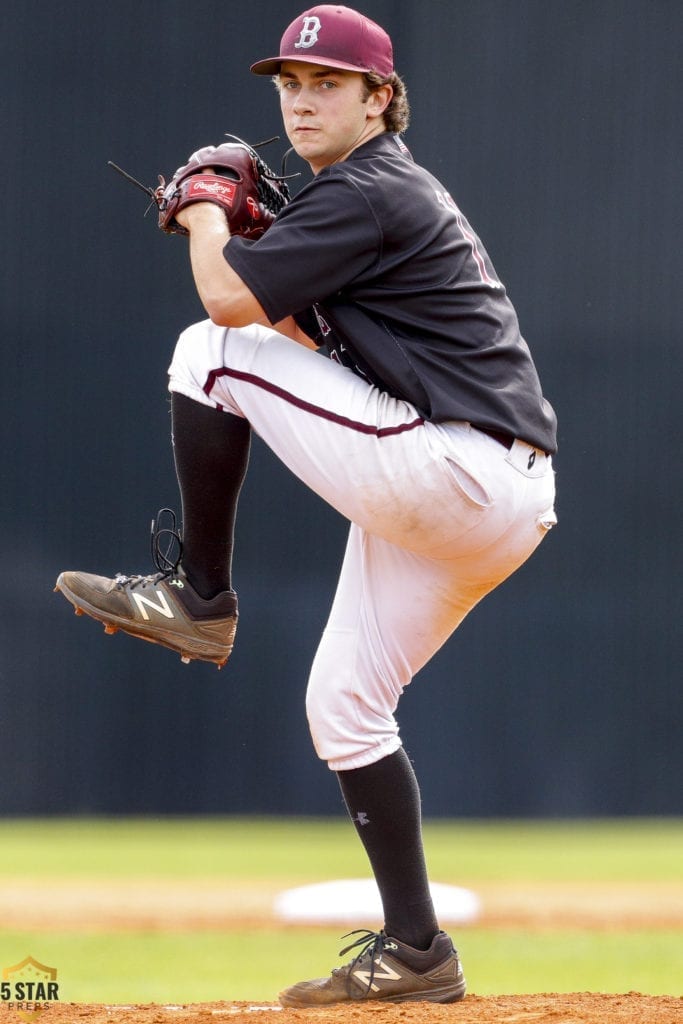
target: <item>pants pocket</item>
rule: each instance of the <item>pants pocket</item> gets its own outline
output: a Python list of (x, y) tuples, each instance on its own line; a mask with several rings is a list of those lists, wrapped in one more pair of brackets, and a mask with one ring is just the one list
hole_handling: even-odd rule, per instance
[(451, 476), (460, 495), (471, 506), (479, 510), (486, 510), (492, 503), (491, 496), (481, 482), (459, 463), (446, 456), (445, 461)]

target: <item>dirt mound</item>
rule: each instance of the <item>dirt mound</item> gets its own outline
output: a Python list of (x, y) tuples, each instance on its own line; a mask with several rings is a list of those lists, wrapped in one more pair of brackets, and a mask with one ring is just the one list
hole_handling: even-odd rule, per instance
[[(683, 1013), (683, 999), (669, 996), (650, 996), (637, 993), (613, 994), (573, 993), (482, 997), (468, 995), (463, 1002), (444, 1006), (421, 1003), (392, 1005), (378, 1002), (309, 1010), (283, 1009), (274, 1004), (216, 1003), (165, 1006), (159, 1005), (113, 1006), (74, 1004), (54, 1004), (40, 1017), (44, 1024), (189, 1024), (284, 1024), (437, 1024), (567, 1024), (680, 1024)], [(14, 1015), (9, 1013), (8, 1024)]]

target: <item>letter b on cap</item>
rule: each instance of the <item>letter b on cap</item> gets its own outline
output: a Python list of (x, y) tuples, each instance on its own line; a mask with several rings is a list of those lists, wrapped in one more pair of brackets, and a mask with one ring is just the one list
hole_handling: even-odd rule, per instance
[(295, 44), (295, 48), (311, 48), (318, 40), (318, 34), (321, 27), (321, 23), (318, 17), (314, 16), (306, 16), (303, 22), (303, 26), (298, 39)]

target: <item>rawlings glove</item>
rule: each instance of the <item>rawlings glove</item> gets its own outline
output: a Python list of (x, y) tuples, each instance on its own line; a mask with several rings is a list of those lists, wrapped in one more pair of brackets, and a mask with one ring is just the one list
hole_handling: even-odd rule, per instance
[(192, 155), (186, 164), (177, 169), (169, 183), (160, 176), (158, 188), (154, 190), (154, 199), (159, 211), (158, 226), (165, 232), (187, 235), (188, 231), (175, 220), (177, 213), (188, 205), (198, 202), (211, 202), (223, 208), (231, 234), (257, 240), (270, 226), (278, 213), (289, 201), (289, 189), (282, 177), (275, 174), (249, 145), (231, 135), (236, 141), (201, 148)]

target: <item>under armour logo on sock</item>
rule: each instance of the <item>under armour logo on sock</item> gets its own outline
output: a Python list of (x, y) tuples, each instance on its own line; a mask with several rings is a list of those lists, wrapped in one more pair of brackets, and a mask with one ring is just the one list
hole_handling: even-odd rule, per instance
[(360, 826), (368, 825), (370, 821), (365, 812), (360, 811), (356, 817), (351, 819)]

